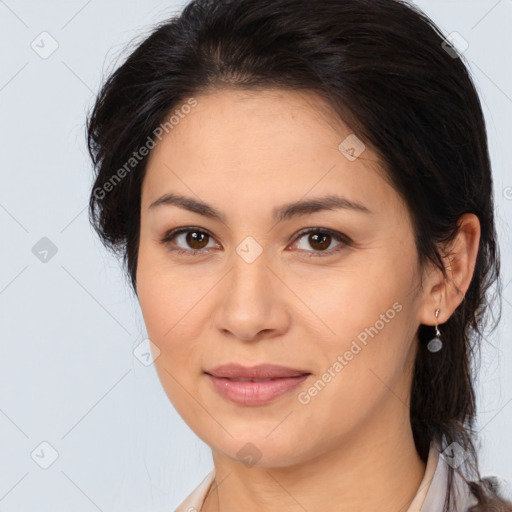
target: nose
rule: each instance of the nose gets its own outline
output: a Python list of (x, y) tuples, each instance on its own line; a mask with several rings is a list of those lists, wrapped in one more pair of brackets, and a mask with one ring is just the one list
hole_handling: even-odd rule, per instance
[(281, 335), (289, 328), (290, 322), (289, 309), (286, 302), (292, 295), (283, 283), (276, 271), (271, 268), (268, 258), (263, 252), (258, 258), (251, 262), (234, 253), (232, 266), (217, 291), (216, 310), (214, 314), (214, 326), (225, 335), (245, 341), (254, 341), (264, 338), (269, 338)]

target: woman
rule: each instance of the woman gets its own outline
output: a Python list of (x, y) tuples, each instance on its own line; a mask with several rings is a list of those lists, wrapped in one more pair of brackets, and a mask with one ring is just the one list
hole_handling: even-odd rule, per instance
[(177, 510), (212, 512), (295, 510), (452, 511), (512, 510), (512, 504), (499, 494), (493, 479), (481, 479), (474, 442), (475, 401), (471, 357), (481, 341), (491, 285), (500, 285), (498, 249), (493, 214), (492, 181), (483, 116), (476, 90), (460, 57), (431, 21), (414, 6), (395, 0), (196, 0), (187, 5), (181, 15), (158, 26), (104, 84), (88, 120), (89, 149), (97, 172), (90, 202), (91, 221), (104, 242), (122, 254), (145, 321), (159, 378), (172, 404), (197, 435), (212, 448), (214, 469)]

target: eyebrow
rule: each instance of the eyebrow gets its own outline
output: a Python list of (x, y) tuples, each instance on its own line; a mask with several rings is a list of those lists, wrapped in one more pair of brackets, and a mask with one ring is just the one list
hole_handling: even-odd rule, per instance
[[(294, 202), (273, 208), (273, 217), (276, 222), (281, 222), (298, 216), (302, 216), (322, 211), (326, 211), (338, 209), (344, 209), (369, 214), (374, 213), (364, 205), (358, 202), (336, 195), (329, 195), (327, 196)], [(170, 193), (162, 196), (152, 203), (148, 209), (151, 210), (166, 205), (176, 206), (181, 208), (206, 217), (219, 220), (224, 223), (226, 222), (225, 214), (208, 204), (196, 199), (175, 194)]]

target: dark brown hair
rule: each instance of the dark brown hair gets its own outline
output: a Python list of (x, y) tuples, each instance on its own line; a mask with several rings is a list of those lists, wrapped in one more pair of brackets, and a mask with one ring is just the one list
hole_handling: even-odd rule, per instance
[[(473, 279), (462, 303), (441, 328), (445, 342), (442, 352), (430, 353), (425, 346), (434, 333), (432, 327), (421, 325), (418, 332), (420, 343), (415, 364), (410, 411), (410, 417), (417, 451), (425, 462), (432, 439), (443, 439), (444, 447), (456, 442), (467, 452), (466, 467), (473, 472), (470, 488), (479, 501), (470, 511), (512, 511), (512, 504), (501, 497), (492, 478), (481, 479), (475, 445), (475, 391), (476, 361), (494, 300), (501, 299), (500, 265), (493, 213), (492, 179), (485, 124), (478, 95), (463, 59), (431, 20), (413, 4), (398, 0), (198, 0), (190, 2), (180, 14), (158, 25), (104, 83), (87, 121), (88, 148), (97, 173), (90, 199), (90, 221), (107, 247), (122, 255), (135, 294), (140, 222), (141, 187), (148, 155), (140, 149), (152, 145), (160, 127), (178, 106), (186, 103), (186, 99), (213, 89), (231, 88), (250, 89), (278, 88), (313, 91), (328, 102), (334, 112), (362, 141), (376, 151), (393, 186), (404, 199), (412, 215), (419, 260), (423, 264), (431, 261), (446, 274), (441, 256), (443, 244), (452, 241), (458, 230), (458, 221), (464, 213), (474, 213), (481, 223), (481, 239)], [(452, 491), (444, 510), (452, 510)], [(498, 306), (494, 329), (501, 313), (501, 301)], [(454, 471), (450, 467), (449, 482), (451, 487)]]

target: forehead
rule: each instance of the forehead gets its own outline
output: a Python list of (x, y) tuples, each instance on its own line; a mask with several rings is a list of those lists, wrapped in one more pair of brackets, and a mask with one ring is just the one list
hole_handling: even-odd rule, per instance
[(165, 132), (151, 153), (147, 166), (143, 189), (143, 202), (146, 206), (159, 195), (169, 192), (212, 198), (213, 202), (226, 207), (239, 204), (247, 209), (251, 204), (257, 206), (270, 199), (277, 203), (283, 203), (309, 195), (339, 193), (352, 200), (364, 198), (375, 206), (380, 207), (396, 194), (387, 181), (374, 151), (363, 144), (355, 149), (362, 153), (356, 158), (348, 158), (339, 147), (359, 140), (320, 97), (311, 92), (280, 90), (244, 91), (227, 89), (194, 96), (195, 106), (181, 110), (178, 103), (172, 111), (176, 114), (172, 128)]
[[(254, 150), (263, 150), (273, 155), (280, 150), (289, 152), (291, 148), (297, 153), (313, 148), (343, 139), (351, 133), (350, 129), (337, 117), (330, 106), (319, 96), (310, 91), (295, 91), (282, 89), (249, 90), (224, 89), (216, 90), (194, 97), (195, 106), (191, 108), (186, 107), (191, 98), (185, 99), (173, 107), (175, 124), (164, 135), (164, 139), (159, 146), (161, 150), (179, 139), (180, 144), (186, 144), (187, 151), (193, 149), (206, 153), (239, 156), (240, 153), (249, 155)], [(218, 141), (223, 143), (222, 148), (217, 145)], [(197, 141), (201, 141), (201, 146), (197, 146)], [(262, 148), (256, 144), (266, 144)]]

